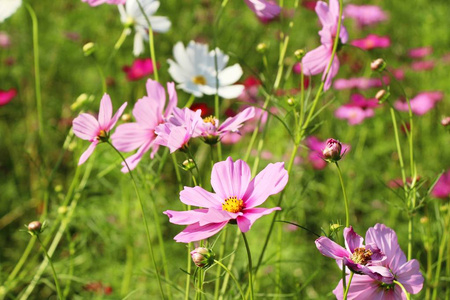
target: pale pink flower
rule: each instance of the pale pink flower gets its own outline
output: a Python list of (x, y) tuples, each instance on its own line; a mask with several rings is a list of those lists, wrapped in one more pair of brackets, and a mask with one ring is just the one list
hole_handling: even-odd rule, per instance
[[(148, 59), (135, 59), (132, 65), (130, 66), (125, 66), (121, 69), (126, 73), (128, 81), (135, 81), (146, 77), (154, 73), (153, 64), (151, 58), (146, 58)], [(159, 64), (157, 64), (157, 68), (159, 68)]]
[[(424, 92), (420, 93), (410, 100), (411, 110), (414, 114), (419, 115), (423, 115), (435, 107), (437, 103), (443, 99), (443, 93), (438, 91), (432, 92)], [(394, 102), (394, 106), (397, 110), (402, 111), (409, 111), (408, 103), (405, 101), (398, 100)]]
[(0, 31), (0, 47), (3, 48), (9, 48), (11, 45), (11, 40), (9, 36), (6, 32)]
[(211, 176), (211, 185), (216, 193), (211, 193), (198, 186), (194, 187), (185, 187), (180, 193), (180, 200), (185, 204), (199, 207), (201, 208), (188, 211), (175, 211), (169, 210), (164, 212), (170, 219), (171, 223), (188, 226), (174, 238), (178, 242), (188, 243), (205, 239), (210, 237), (217, 233), (230, 222), (236, 223), (242, 232), (248, 232), (255, 221), (261, 217), (281, 208), (277, 207), (271, 208), (265, 208), (257, 207), (266, 201), (269, 196), (279, 193), (286, 186), (288, 179), (288, 174), (284, 167), (284, 163), (270, 164), (255, 177), (251, 180), (251, 171), (249, 166), (242, 160), (233, 161), (229, 156), (226, 161), (219, 162), (214, 165)]
[(335, 116), (340, 119), (346, 119), (349, 125), (354, 125), (362, 123), (363, 120), (374, 116), (374, 108), (378, 106), (378, 99), (366, 99), (363, 95), (359, 94), (352, 94), (350, 103), (340, 106), (335, 112)]
[(374, 34), (370, 34), (366, 37), (361, 39), (353, 40), (350, 44), (354, 46), (365, 50), (371, 50), (377, 48), (386, 48), (390, 46), (391, 42), (389, 37), (385, 36), (379, 36)]
[(415, 61), (411, 63), (411, 69), (415, 71), (424, 71), (433, 69), (435, 65), (434, 61), (430, 60), (426, 60), (428, 61)]
[(443, 173), (434, 187), (431, 193), (434, 197), (443, 199), (449, 197), (450, 195), (450, 168), (447, 172)]
[(8, 104), (17, 94), (17, 93), (16, 89), (12, 88), (8, 90), (0, 90), (0, 106), (1, 106)]
[(244, 0), (247, 5), (256, 15), (262, 22), (266, 22), (270, 21), (275, 18), (279, 15), (281, 11), (281, 7), (274, 1), (270, 0)]
[[(169, 97), (165, 111), (166, 101), (166, 94), (164, 88), (156, 81), (149, 79), (146, 84), (147, 95), (137, 101), (133, 109), (133, 114), (136, 120), (134, 123), (126, 123), (119, 126), (111, 137), (113, 144), (119, 151), (128, 152), (138, 149), (137, 152), (126, 159), (127, 164), (131, 170), (135, 168), (142, 158), (145, 153), (152, 149), (150, 156), (152, 159), (158, 150), (159, 146), (155, 141), (156, 137), (155, 132), (156, 127), (169, 117), (177, 103), (177, 96), (174, 83), (167, 83), (167, 89)], [(128, 172), (128, 170), (123, 162), (122, 172)]]
[(87, 3), (91, 6), (97, 6), (103, 4), (119, 5), (123, 4), (122, 5), (126, 3), (127, 0), (82, 0), (82, 2), (86, 2)]
[(113, 109), (111, 100), (109, 95), (105, 93), (102, 98), (100, 104), (98, 119), (91, 115), (86, 113), (81, 114), (73, 120), (73, 131), (76, 136), (84, 140), (88, 140), (92, 143), (79, 159), (78, 165), (83, 164), (91, 155), (99, 143), (107, 141), (111, 130), (115, 125), (119, 118), (122, 114), (127, 105), (126, 101), (113, 116)]
[(381, 79), (377, 78), (351, 78), (347, 79), (337, 79), (334, 83), (333, 87), (337, 90), (350, 89), (357, 89), (364, 90), (375, 87), (378, 88), (383, 86)]
[(379, 23), (388, 19), (387, 15), (380, 7), (373, 5), (357, 5), (349, 4), (344, 8), (344, 12), (347, 17), (355, 20), (360, 27), (364, 26), (373, 25)]
[(418, 48), (414, 48), (409, 50), (408, 55), (410, 58), (417, 59), (423, 58), (431, 54), (433, 51), (432, 47), (422, 47)]

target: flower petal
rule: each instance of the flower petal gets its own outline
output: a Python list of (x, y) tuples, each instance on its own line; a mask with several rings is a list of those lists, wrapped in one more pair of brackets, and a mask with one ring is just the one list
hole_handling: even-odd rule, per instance
[(111, 137), (113, 145), (121, 152), (129, 152), (134, 150), (138, 148), (147, 142), (155, 139), (154, 133), (136, 123), (126, 123), (118, 126), (114, 133)]
[(363, 247), (363, 238), (356, 233), (353, 229), (351, 225), (350, 227), (345, 228), (343, 232), (345, 243), (346, 249), (351, 253), (353, 253), (356, 248), (360, 248)]
[(419, 263), (416, 259), (412, 259), (398, 268), (396, 275), (396, 279), (401, 283), (402, 283), (405, 288), (408, 292), (412, 294), (416, 294), (422, 290), (424, 279), (420, 271), (420, 267)]
[(263, 216), (271, 213), (276, 210), (281, 210), (281, 208), (279, 207), (276, 207), (272, 208), (257, 208), (245, 209), (242, 216), (237, 217), (237, 222), (240, 230), (244, 233), (248, 231), (256, 220)]
[(106, 131), (111, 120), (113, 109), (111, 100), (109, 95), (105, 93), (102, 98), (100, 104), (99, 112), (98, 117), (98, 123), (100, 124), (100, 128)]
[(316, 75), (324, 71), (326, 68), (330, 58), (331, 52), (328, 48), (322, 45), (306, 53), (302, 60), (302, 67), (305, 75), (309, 76), (312, 75)]
[(222, 210), (222, 199), (215, 194), (209, 192), (200, 187), (196, 186), (197, 187), (185, 187), (180, 193), (180, 199), (184, 204), (208, 208), (214, 208), (218, 210)]
[(193, 224), (199, 222), (199, 220), (203, 218), (203, 217), (207, 211), (207, 209), (194, 209), (196, 210), (182, 211), (175, 211), (169, 210), (162, 212), (165, 214), (169, 217), (169, 221), (174, 224), (183, 225), (188, 225)]
[(201, 227), (198, 223), (192, 224), (188, 226), (180, 233), (173, 239), (178, 242), (188, 243), (202, 240), (208, 238), (212, 236), (218, 232), (227, 225), (227, 221), (222, 223), (212, 223)]
[(152, 106), (157, 106), (157, 110), (159, 115), (161, 115), (165, 105), (166, 97), (165, 91), (162, 85), (158, 82), (151, 79), (148, 79), (146, 84), (147, 98), (147, 99), (151, 101)]
[(90, 157), (98, 143), (98, 141), (95, 141), (90, 144), (90, 145), (81, 156), (79, 160), (78, 165), (81, 165)]
[[(127, 163), (123, 162), (122, 163), (123, 168), (120, 170), (124, 173), (128, 173), (130, 171), (127, 169), (129, 168), (131, 170), (135, 169), (145, 153), (152, 147), (153, 143), (153, 141), (148, 141), (142, 145), (135, 154), (132, 155), (125, 160), (126, 162)], [(127, 167), (126, 164), (127, 164), (128, 164), (128, 168)]]
[(330, 239), (326, 237), (319, 237), (315, 242), (316, 246), (321, 253), (325, 256), (336, 259), (337, 260), (342, 260), (343, 256), (349, 258), (351, 254), (345, 249), (341, 246)]
[(123, 113), (127, 105), (127, 102), (126, 102), (124, 103), (123, 103), (116, 113), (114, 115), (110, 121), (107, 130), (109, 131), (114, 127), (117, 122), (119, 118)]
[(239, 80), (243, 73), (243, 71), (240, 65), (239, 64), (235, 64), (226, 68), (221, 71), (219, 71), (218, 78), (220, 86), (226, 86), (231, 85)]
[(73, 130), (75, 135), (80, 138), (85, 140), (89, 140), (89, 141), (93, 139), (98, 135), (100, 128), (97, 119), (91, 115), (86, 113), (82, 113), (77, 117), (73, 120)]
[(238, 130), (243, 124), (242, 123), (248, 120), (253, 118), (255, 115), (255, 108), (253, 107), (248, 107), (243, 111), (237, 114), (236, 116), (229, 118), (223, 122), (223, 124), (219, 127), (218, 131), (222, 133), (225, 132), (230, 132), (228, 131), (234, 132)]
[(247, 189), (251, 176), (251, 171), (248, 165), (244, 161), (240, 160), (233, 162), (232, 158), (228, 157), (226, 161), (219, 162), (214, 165), (212, 170), (211, 179), (211, 184), (214, 190), (220, 198), (224, 201), (227, 197), (236, 197), (243, 200), (244, 195)]

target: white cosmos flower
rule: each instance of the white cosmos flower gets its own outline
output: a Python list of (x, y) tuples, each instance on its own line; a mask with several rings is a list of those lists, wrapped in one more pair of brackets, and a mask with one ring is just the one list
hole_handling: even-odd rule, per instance
[[(119, 5), (118, 7), (121, 17), (122, 23), (133, 26), (135, 30), (134, 45), (133, 54), (137, 56), (144, 52), (144, 40), (148, 40), (148, 24), (145, 15), (147, 16), (150, 22), (153, 32), (158, 32), (163, 33), (168, 31), (171, 26), (171, 22), (167, 17), (159, 16), (153, 16), (160, 6), (160, 2), (156, 0), (127, 0), (126, 5)], [(139, 3), (142, 6), (145, 16), (142, 12)]]
[(187, 92), (192, 94), (197, 97), (202, 97), (203, 94), (210, 95), (216, 94), (216, 78), (215, 55), (217, 55), (217, 62), (218, 96), (229, 99), (238, 97), (244, 89), (244, 85), (232, 85), (242, 76), (243, 72), (239, 64), (228, 67), (226, 67), (230, 56), (224, 54), (220, 49), (213, 50), (208, 53), (208, 45), (197, 43), (191, 40), (186, 48), (185, 48), (182, 42), (178, 42), (173, 49), (173, 53), (175, 61), (170, 59), (168, 61), (170, 65), (169, 72), (172, 78), (178, 83), (178, 87)]
[(22, 0), (0, 0), (0, 23), (4, 21), (7, 18), (14, 14), (21, 5), (22, 4)]

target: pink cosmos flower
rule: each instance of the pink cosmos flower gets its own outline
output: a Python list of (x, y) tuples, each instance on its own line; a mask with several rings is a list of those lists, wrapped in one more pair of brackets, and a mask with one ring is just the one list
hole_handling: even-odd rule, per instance
[[(126, 73), (128, 81), (135, 81), (145, 77), (154, 73), (152, 60), (149, 58), (145, 59), (135, 59), (132, 65), (130, 66), (125, 66), (121, 69)], [(159, 68), (159, 64), (157, 64), (157, 68)]]
[[(322, 81), (325, 81), (324, 87), (324, 91), (328, 90), (331, 86), (332, 79), (337, 75), (339, 68), (339, 58), (335, 55), (328, 74), (326, 74), (327, 68), (331, 58), (335, 35), (336, 35), (339, 16), (339, 0), (330, 0), (330, 6), (326, 3), (322, 1), (318, 1), (316, 7), (316, 12), (323, 27), (319, 34), (321, 37), (321, 41), (322, 45), (306, 54), (302, 60), (302, 65), (304, 69), (304, 74), (308, 76), (315, 75), (323, 72)], [(346, 28), (341, 24), (340, 34), (339, 37), (341, 43), (346, 43), (348, 39), (348, 34)]]
[(127, 105), (126, 101), (112, 117), (113, 108), (110, 97), (109, 95), (105, 93), (102, 98), (100, 104), (98, 119), (89, 114), (85, 113), (81, 114), (73, 120), (73, 131), (76, 136), (84, 140), (88, 140), (92, 143), (79, 159), (78, 165), (83, 164), (91, 155), (98, 144), (108, 140), (110, 131), (115, 125), (119, 118), (122, 114)]
[(347, 17), (355, 20), (360, 27), (377, 24), (388, 19), (388, 17), (384, 11), (380, 7), (373, 5), (357, 5), (349, 4), (344, 8), (344, 12)]
[[(376, 273), (382, 275), (382, 279), (377, 279), (373, 277), (355, 274), (349, 288), (348, 299), (385, 299), (402, 300), (407, 298), (400, 287), (393, 282), (395, 280), (401, 283), (405, 288), (408, 293), (415, 294), (419, 293), (423, 286), (424, 279), (420, 271), (419, 261), (413, 259), (408, 262), (405, 255), (398, 244), (396, 233), (391, 229), (382, 224), (377, 224), (373, 227), (369, 228), (366, 234), (366, 244), (375, 245), (386, 258), (378, 262), (373, 262), (374, 266), (367, 267)], [(343, 299), (342, 279), (333, 292), (338, 299)]]
[(16, 89), (12, 88), (8, 90), (0, 90), (0, 106), (1, 106), (8, 104), (17, 94), (17, 93)]
[(433, 51), (432, 47), (422, 47), (418, 48), (414, 48), (409, 50), (408, 55), (410, 58), (417, 59), (423, 58), (431, 54)]
[[(155, 132), (156, 127), (163, 122), (172, 113), (173, 109), (177, 104), (177, 96), (174, 84), (173, 82), (167, 83), (167, 89), (169, 97), (165, 113), (164, 108), (166, 104), (166, 94), (164, 88), (156, 81), (149, 79), (146, 84), (147, 95), (137, 101), (133, 110), (133, 114), (137, 122), (131, 123), (127, 123), (120, 125), (112, 136), (112, 143), (119, 151), (128, 152), (138, 149), (136, 153), (125, 160), (132, 171), (135, 168), (142, 158), (145, 153), (152, 149), (150, 156), (152, 159), (160, 147), (155, 141), (156, 137)], [(129, 172), (125, 164), (123, 164), (122, 172)]]
[[(324, 159), (323, 155), (323, 151), (326, 147), (328, 142), (324, 141), (323, 141), (318, 138), (314, 136), (308, 136), (305, 141), (305, 145), (311, 150), (308, 154), (308, 159), (314, 169), (319, 170), (323, 169), (326, 167), (327, 163)], [(347, 153), (350, 149), (350, 145), (344, 144), (343, 143), (341, 149), (343, 153)]]
[(3, 48), (9, 48), (11, 45), (11, 41), (9, 36), (6, 32), (0, 31), (0, 47)]
[(359, 274), (364, 274), (379, 279), (383, 278), (375, 271), (367, 267), (381, 262), (384, 258), (383, 254), (380, 251), (375, 244), (367, 243), (367, 234), (366, 237), (366, 246), (364, 246), (362, 237), (355, 233), (351, 226), (344, 229), (345, 248), (344, 248), (327, 237), (322, 236), (315, 241), (316, 246), (321, 253), (325, 256), (335, 259), (339, 267), (342, 263), (352, 271)]
[(378, 78), (350, 78), (348, 79), (337, 79), (334, 83), (334, 87), (336, 90), (351, 89), (356, 89), (365, 90), (371, 88), (377, 87), (378, 88), (383, 86), (383, 85), (382, 81)]
[(363, 120), (374, 116), (374, 108), (378, 106), (378, 100), (374, 99), (366, 99), (363, 95), (359, 94), (352, 94), (350, 103), (340, 106), (335, 112), (335, 116), (340, 119), (346, 119), (349, 125), (354, 125), (362, 123)]
[(450, 168), (447, 172), (443, 173), (434, 187), (431, 194), (435, 197), (444, 199), (450, 196)]
[[(435, 107), (436, 104), (443, 99), (443, 93), (438, 91), (432, 92), (424, 92), (420, 93), (410, 100), (411, 109), (414, 114), (419, 115), (423, 115)], [(409, 111), (408, 103), (405, 101), (398, 100), (394, 102), (394, 106), (397, 110), (402, 111)]]
[(268, 22), (272, 20), (277, 17), (280, 13), (282, 8), (278, 5), (277, 5), (275, 1), (269, 0), (244, 0), (247, 5), (256, 15), (262, 22)]
[(122, 5), (126, 3), (126, 0), (82, 0), (82, 2), (86, 2), (91, 6), (97, 6), (106, 3), (106, 4), (117, 5)]
[(416, 61), (411, 63), (411, 69), (415, 71), (424, 71), (433, 69), (435, 65), (434, 62), (435, 61), (429, 60), (425, 61)]
[(366, 37), (361, 39), (354, 40), (351, 42), (351, 46), (352, 45), (365, 50), (371, 50), (377, 48), (386, 48), (390, 46), (391, 42), (389, 37), (385, 36), (379, 36), (374, 34), (370, 34)]
[(277, 207), (271, 208), (265, 208), (257, 207), (266, 201), (269, 196), (279, 193), (286, 186), (288, 179), (288, 174), (284, 167), (284, 163), (270, 164), (255, 177), (251, 180), (251, 171), (249, 166), (242, 160), (233, 161), (229, 156), (226, 161), (219, 162), (214, 165), (211, 176), (211, 185), (216, 193), (211, 193), (198, 186), (194, 187), (185, 187), (180, 193), (180, 199), (184, 204), (201, 207), (201, 208), (188, 211), (173, 211), (169, 210), (164, 212), (170, 219), (171, 223), (188, 226), (174, 238), (178, 242), (188, 243), (205, 239), (214, 235), (229, 223), (236, 223), (241, 231), (245, 233), (249, 230), (255, 221), (261, 217), (281, 208)]

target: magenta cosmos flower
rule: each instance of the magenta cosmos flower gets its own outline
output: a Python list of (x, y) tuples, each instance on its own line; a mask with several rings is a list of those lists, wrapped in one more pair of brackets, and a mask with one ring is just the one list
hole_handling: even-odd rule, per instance
[(357, 5), (349, 4), (344, 8), (344, 12), (347, 17), (355, 20), (360, 27), (364, 26), (373, 25), (388, 19), (388, 17), (384, 11), (380, 7), (373, 5)]
[(82, 0), (82, 2), (86, 2), (87, 3), (91, 6), (97, 6), (103, 4), (107, 4), (118, 5), (122, 5), (126, 3), (126, 0)]
[[(126, 161), (131, 170), (135, 168), (145, 153), (152, 149), (150, 156), (152, 159), (160, 146), (155, 142), (156, 137), (155, 132), (156, 127), (160, 124), (172, 113), (173, 109), (177, 104), (177, 94), (173, 83), (167, 83), (167, 89), (169, 98), (165, 112), (163, 111), (166, 104), (166, 94), (164, 88), (156, 81), (149, 79), (146, 85), (147, 95), (138, 100), (132, 112), (137, 122), (123, 124), (118, 127), (112, 137), (113, 144), (119, 151), (128, 152), (138, 149), (136, 153), (126, 159)], [(128, 172), (128, 170), (123, 162), (123, 166), (122, 172)]]
[(443, 199), (449, 197), (450, 195), (450, 168), (448, 171), (443, 174), (442, 175), (434, 187), (431, 193), (434, 197)]
[[(417, 115), (423, 115), (435, 107), (437, 103), (443, 99), (443, 93), (438, 91), (433, 91), (431, 92), (424, 92), (420, 93), (410, 100), (410, 104), (412, 112)], [(394, 102), (394, 106), (397, 110), (402, 111), (409, 111), (409, 107), (407, 101), (398, 100)]]
[(0, 90), (0, 106), (1, 106), (8, 104), (17, 94), (17, 93), (16, 89), (12, 88), (8, 90)]
[[(315, 10), (323, 27), (319, 34), (321, 37), (321, 41), (322, 45), (306, 54), (302, 59), (302, 63), (304, 74), (308, 76), (323, 73), (322, 81), (325, 81), (324, 87), (324, 91), (328, 90), (331, 86), (332, 79), (337, 75), (340, 63), (338, 57), (335, 55), (328, 74), (325, 74), (332, 55), (333, 46), (338, 24), (339, 16), (339, 0), (330, 0), (330, 5), (322, 1), (318, 1)], [(341, 23), (340, 36), (339, 34), (340, 43), (346, 43), (348, 39), (348, 34), (346, 29)]]
[[(402, 300), (407, 298), (400, 287), (393, 282), (395, 280), (401, 283), (408, 293), (415, 294), (419, 293), (423, 286), (424, 279), (420, 271), (420, 266), (418, 261), (414, 259), (408, 261), (405, 255), (398, 244), (396, 233), (391, 229), (382, 224), (377, 224), (373, 227), (369, 228), (366, 234), (366, 244), (375, 245), (386, 258), (373, 264), (374, 266), (367, 267), (383, 276), (379, 279), (368, 276), (355, 274), (349, 287), (348, 299), (383, 299)], [(338, 299), (343, 299), (343, 288), (341, 280), (333, 292)]]
[(361, 39), (353, 40), (350, 44), (354, 46), (365, 50), (371, 50), (377, 48), (386, 48), (390, 46), (391, 42), (389, 37), (385, 36), (379, 36), (374, 34), (370, 34), (366, 37)]
[[(154, 73), (153, 64), (151, 58), (146, 58), (148, 59), (135, 59), (132, 65), (130, 66), (124, 66), (122, 69), (126, 74), (128, 80), (131, 81), (135, 81), (143, 78)], [(157, 64), (157, 68), (159, 68), (159, 64)]]
[(205, 239), (214, 235), (229, 223), (236, 223), (242, 232), (247, 232), (255, 221), (261, 217), (281, 208), (277, 207), (271, 208), (265, 208), (257, 207), (266, 201), (269, 196), (279, 193), (286, 186), (288, 179), (288, 174), (284, 167), (284, 163), (270, 164), (255, 177), (251, 180), (251, 171), (249, 166), (242, 160), (233, 161), (229, 156), (226, 161), (219, 162), (214, 165), (211, 176), (211, 185), (215, 192), (211, 193), (198, 186), (194, 187), (185, 187), (180, 193), (180, 201), (187, 205), (197, 206), (201, 208), (188, 211), (173, 211), (169, 210), (164, 212), (170, 219), (171, 223), (188, 226), (174, 238), (178, 242), (188, 243)]
[(73, 120), (73, 131), (76, 136), (82, 139), (90, 141), (92, 143), (80, 158), (78, 165), (83, 164), (91, 155), (97, 145), (101, 142), (107, 141), (109, 138), (109, 132), (115, 125), (127, 105), (126, 101), (114, 115), (112, 115), (113, 109), (110, 97), (109, 95), (105, 93), (102, 98), (100, 104), (98, 119), (89, 114), (85, 113), (81, 114)]
[[(308, 159), (314, 169), (320, 170), (326, 167), (327, 163), (324, 159), (323, 155), (323, 151), (327, 146), (327, 141), (323, 141), (318, 138), (314, 136), (310, 136), (305, 139), (305, 144), (310, 150), (308, 155)], [(350, 146), (346, 144), (341, 144), (341, 152), (346, 153), (350, 150)]]
[(411, 58), (416, 59), (420, 59), (425, 57), (431, 54), (433, 51), (432, 47), (422, 47), (418, 48), (414, 48), (409, 50), (408, 52), (408, 56)]
[(363, 95), (359, 94), (352, 94), (350, 103), (345, 104), (338, 108), (335, 112), (335, 116), (340, 119), (346, 119), (349, 125), (354, 125), (362, 123), (363, 120), (374, 116), (374, 108), (378, 106), (378, 100), (374, 99), (366, 99)]
[(277, 17), (280, 13), (282, 8), (273, 1), (261, 0), (244, 0), (247, 5), (256, 15), (262, 22), (268, 22), (272, 20)]

